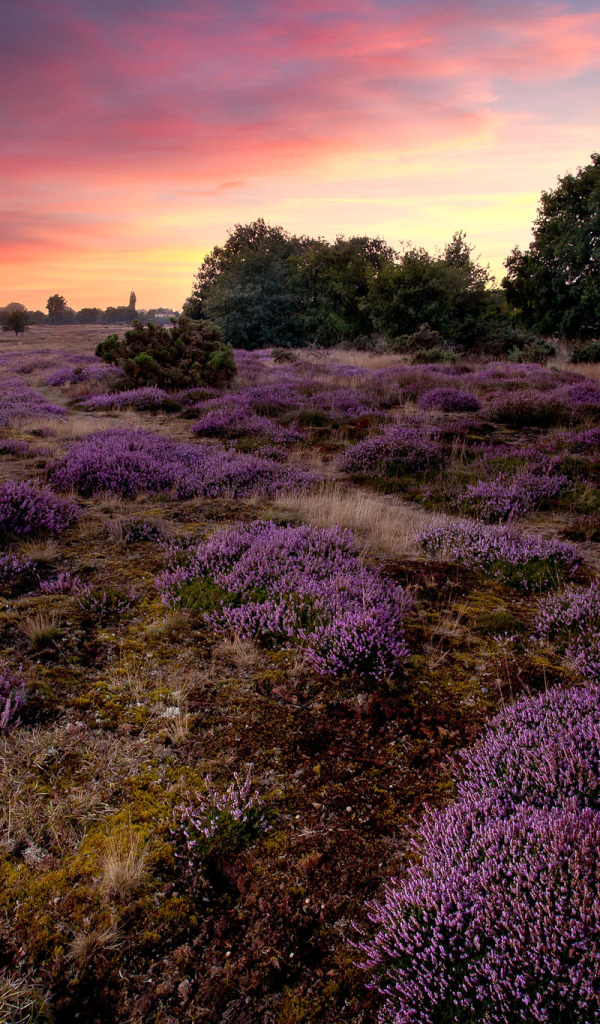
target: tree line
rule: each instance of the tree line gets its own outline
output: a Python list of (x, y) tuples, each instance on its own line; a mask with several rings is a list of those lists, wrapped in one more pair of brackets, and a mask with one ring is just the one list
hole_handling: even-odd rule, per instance
[(593, 154), (589, 165), (559, 179), (556, 189), (542, 194), (530, 246), (523, 252), (516, 246), (506, 261), (507, 275), (496, 288), (487, 267), (481, 265), (463, 231), (457, 231), (445, 247), (435, 254), (409, 244), (399, 253), (380, 238), (338, 236), (333, 242), (293, 234), (259, 219), (250, 224), (235, 226), (224, 245), (215, 247), (201, 263), (183, 311), (192, 320), (213, 320), (231, 346), (249, 349), (276, 346), (371, 344), (376, 338), (397, 349), (455, 347), (510, 355), (514, 358), (545, 358), (552, 347), (542, 339), (551, 336), (581, 341), (600, 337), (600, 155)]
[(0, 309), (0, 325), (3, 331), (12, 331), (17, 335), (25, 332), (29, 326), (37, 324), (63, 325), (72, 324), (124, 324), (131, 325), (134, 320), (159, 323), (170, 322), (170, 317), (178, 315), (171, 308), (162, 307), (136, 312), (136, 295), (132, 290), (128, 305), (107, 308), (85, 307), (77, 311), (68, 306), (66, 298), (57, 293), (49, 297), (46, 304), (46, 314), (42, 310), (30, 311), (22, 303), (12, 302)]

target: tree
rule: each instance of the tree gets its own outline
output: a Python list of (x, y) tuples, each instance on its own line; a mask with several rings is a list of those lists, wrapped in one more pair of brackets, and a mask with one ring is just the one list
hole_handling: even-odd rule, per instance
[(136, 302), (136, 295), (134, 291), (131, 291), (129, 301), (129, 309), (133, 312), (135, 312)]
[(297, 270), (294, 260), (308, 244), (308, 240), (291, 235), (281, 227), (272, 227), (260, 218), (248, 225), (236, 225), (223, 247), (216, 246), (205, 258), (196, 275), (192, 296), (185, 303), (183, 311), (197, 319), (211, 318), (219, 327), (226, 341), (236, 347), (254, 349), (279, 344), (302, 344), (301, 315), (303, 305)]
[(507, 274), (502, 283), (509, 301), (516, 309), (522, 323), (545, 334), (557, 334), (569, 339), (587, 339), (600, 335), (600, 154), (594, 153), (589, 164), (575, 173), (559, 177), (556, 189), (542, 193), (533, 230), (533, 240), (525, 252), (516, 247), (505, 262)]
[(96, 354), (106, 362), (120, 367), (125, 372), (119, 383), (126, 388), (155, 385), (167, 390), (174, 391), (203, 385), (224, 386), (232, 380), (237, 370), (230, 347), (223, 344), (219, 330), (209, 322), (195, 323), (182, 316), (173, 320), (172, 328), (150, 324), (144, 326), (137, 320), (120, 341), (117, 334), (113, 334), (96, 347)]
[(14, 309), (10, 310), (6, 309), (2, 312), (0, 319), (1, 326), (3, 332), (14, 331), (15, 335), (24, 334), (28, 327), (28, 318), (26, 310), (24, 309)]
[(50, 324), (56, 324), (63, 323), (67, 309), (67, 303), (65, 298), (57, 293), (54, 295), (49, 297), (46, 304), (47, 311)]
[(75, 319), (77, 324), (94, 324), (101, 323), (103, 318), (103, 310), (97, 307), (84, 307), (77, 312)]

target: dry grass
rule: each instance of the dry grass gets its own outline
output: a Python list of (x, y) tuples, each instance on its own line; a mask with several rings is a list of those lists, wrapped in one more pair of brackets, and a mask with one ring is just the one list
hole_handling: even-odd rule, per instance
[(113, 924), (104, 929), (94, 929), (90, 931), (80, 931), (75, 934), (69, 946), (68, 957), (80, 967), (87, 965), (104, 952), (114, 951), (120, 948), (124, 938)]
[(580, 363), (578, 364), (569, 364), (568, 370), (569, 369), (586, 377), (600, 383), (600, 363)]
[(56, 561), (59, 553), (59, 546), (55, 539), (47, 539), (45, 540), (35, 540), (23, 541), (19, 546), (21, 551), (26, 557), (39, 564), (48, 565)]
[(226, 638), (217, 646), (216, 653), (229, 662), (234, 665), (239, 672), (243, 673), (255, 667), (260, 657), (260, 651), (257, 644), (251, 640), (243, 638), (238, 633), (234, 633), (229, 637)]
[(186, 609), (175, 609), (168, 612), (161, 618), (149, 623), (146, 627), (144, 631), (146, 635), (149, 639), (155, 639), (168, 638), (174, 634), (188, 627), (191, 619), (191, 613)]
[(6, 975), (0, 975), (0, 1024), (36, 1024), (40, 1022), (49, 1020), (48, 1014), (49, 1008), (46, 998), (24, 980), (15, 980)]
[(371, 553), (380, 553), (390, 557), (417, 557), (419, 550), (416, 541), (417, 534), (431, 521), (431, 515), (420, 508), (394, 497), (369, 493), (358, 489), (346, 490), (336, 484), (323, 484), (316, 492), (300, 495), (282, 495), (273, 502), (282, 513), (295, 516), (317, 526), (326, 527), (338, 525), (351, 529), (358, 544)]
[(101, 863), (101, 873), (100, 886), (109, 899), (128, 898), (141, 887), (149, 873), (149, 852), (141, 838), (129, 828), (122, 833), (109, 837)]
[(61, 615), (53, 612), (49, 613), (40, 612), (26, 618), (21, 625), (21, 631), (34, 648), (41, 648), (56, 642), (60, 638), (61, 632)]

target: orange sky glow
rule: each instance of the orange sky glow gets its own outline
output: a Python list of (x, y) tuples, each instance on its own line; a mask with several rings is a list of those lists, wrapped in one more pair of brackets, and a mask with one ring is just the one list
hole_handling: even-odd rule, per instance
[(554, 187), (557, 176), (586, 163), (600, 147), (600, 10), (592, 0), (565, 3), (409, 2), (394, 0), (270, 0), (102, 0), (36, 0), (3, 16), (1, 201), (0, 234), (0, 305), (14, 300), (42, 310), (49, 295), (59, 291), (73, 308), (126, 304), (133, 288), (140, 307), (181, 307), (203, 255), (226, 239), (228, 228), (262, 217), (295, 233), (332, 238), (337, 234), (381, 236), (397, 249), (407, 241), (434, 250), (461, 228), (499, 279), (512, 246), (527, 245), (541, 190)]

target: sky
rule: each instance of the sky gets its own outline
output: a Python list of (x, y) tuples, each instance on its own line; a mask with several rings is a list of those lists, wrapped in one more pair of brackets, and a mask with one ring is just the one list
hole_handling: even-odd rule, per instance
[(499, 280), (512, 247), (528, 245), (541, 191), (555, 187), (558, 176), (590, 162), (590, 154), (600, 149), (600, 2), (489, 2), (372, 0), (120, 0), (2, 0), (3, 48), (0, 70), (0, 306), (12, 300), (42, 310), (49, 295), (60, 292), (72, 308), (126, 304), (133, 289), (140, 308), (181, 307), (204, 255), (227, 238), (228, 230), (261, 217), (294, 233), (333, 238), (338, 234), (380, 236), (397, 249), (408, 242), (434, 251), (460, 229)]

